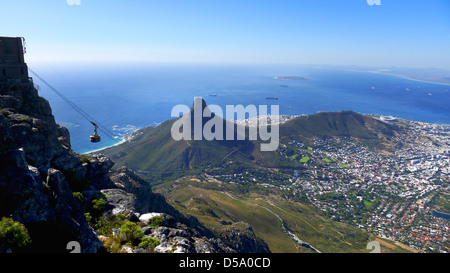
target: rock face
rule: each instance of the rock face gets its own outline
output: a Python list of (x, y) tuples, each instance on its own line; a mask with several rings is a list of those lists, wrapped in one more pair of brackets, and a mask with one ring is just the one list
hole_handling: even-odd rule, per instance
[[(64, 252), (69, 238), (80, 242), (82, 252), (96, 252), (102, 245), (93, 229), (88, 225), (82, 209), (74, 197), (69, 180), (68, 174), (77, 174), (81, 180), (86, 177), (87, 169), (80, 161), (80, 156), (70, 150), (70, 139), (67, 129), (61, 127), (55, 122), (49, 103), (38, 95), (37, 91), (31, 83), (14, 85), (0, 84), (0, 217), (10, 217), (15, 221), (23, 223), (29, 230), (33, 244), (30, 251), (41, 251)], [(65, 231), (67, 236), (53, 236), (51, 231)]]
[[(112, 170), (114, 163), (111, 159), (101, 154), (78, 155), (71, 150), (70, 135), (67, 129), (56, 124), (49, 103), (39, 95), (31, 82), (11, 85), (0, 83), (0, 217), (8, 217), (25, 225), (30, 234), (32, 245), (23, 251), (42, 252), (68, 252), (67, 246), (70, 241), (78, 241), (82, 252), (90, 253), (97, 252), (102, 246), (103, 236), (98, 236), (88, 223), (84, 212), (88, 202), (100, 194), (106, 196), (106, 214), (125, 214), (129, 221), (139, 223), (146, 237), (157, 238), (161, 242), (153, 251), (158, 252), (185, 252), (189, 253), (238, 252), (268, 252), (267, 244), (257, 239), (250, 227), (238, 228), (234, 227), (221, 233), (226, 234), (219, 238), (201, 224), (196, 218), (182, 214), (167, 203), (163, 196), (153, 193), (149, 184), (134, 172), (124, 167), (117, 170)], [(147, 226), (154, 216), (160, 216), (164, 221), (157, 227)], [(122, 252), (144, 252), (144, 249), (129, 247)], [(80, 194), (84, 197), (82, 203), (74, 197)], [(0, 242), (0, 249), (10, 250)]]

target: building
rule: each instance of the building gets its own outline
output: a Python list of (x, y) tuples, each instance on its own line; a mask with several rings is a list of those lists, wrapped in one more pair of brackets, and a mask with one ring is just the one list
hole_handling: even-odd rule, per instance
[(26, 51), (24, 38), (18, 37), (0, 37), (0, 82), (24, 82), (28, 81), (28, 69), (26, 64), (24, 60), (24, 54)]

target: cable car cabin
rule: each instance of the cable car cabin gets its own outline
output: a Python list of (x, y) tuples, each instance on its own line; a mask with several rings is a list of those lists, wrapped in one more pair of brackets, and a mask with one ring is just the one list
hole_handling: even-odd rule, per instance
[(101, 139), (100, 135), (96, 134), (92, 134), (90, 137), (90, 142), (96, 143), (94, 142), (100, 142), (101, 140)]
[(92, 124), (94, 125), (95, 129), (94, 128), (95, 133), (91, 135), (90, 136), (90, 142), (96, 143), (94, 142), (100, 142), (101, 140), (100, 134), (99, 136), (97, 132), (98, 127), (99, 126), (95, 123), (91, 121)]

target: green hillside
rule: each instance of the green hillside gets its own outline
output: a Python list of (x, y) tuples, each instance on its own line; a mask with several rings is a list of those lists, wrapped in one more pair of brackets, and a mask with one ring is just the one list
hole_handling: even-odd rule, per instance
[(209, 165), (216, 165), (226, 159), (237, 159), (250, 161), (253, 148), (253, 143), (246, 141), (229, 141), (183, 140), (177, 141), (173, 140), (170, 131), (175, 119), (171, 119), (155, 127), (150, 127), (139, 130), (134, 138), (129, 142), (103, 150), (102, 152), (112, 158), (116, 163), (116, 167), (121, 166), (126, 166), (138, 171), (159, 171), (174, 172), (178, 170), (190, 170)]
[(389, 142), (391, 137), (395, 136), (399, 129), (395, 126), (370, 117), (366, 116), (350, 111), (342, 111), (340, 112), (324, 112), (312, 115), (302, 116), (289, 120), (280, 127), (280, 137), (285, 138), (294, 139), (298, 138), (302, 139), (315, 138), (323, 138), (337, 136), (343, 136), (350, 137), (364, 141), (365, 143), (382, 144)]
[(240, 195), (232, 186), (223, 184), (215, 185), (208, 184), (200, 178), (189, 178), (181, 179), (170, 185), (160, 185), (158, 189), (172, 205), (182, 212), (194, 216), (214, 232), (219, 233), (228, 226), (240, 221), (249, 223), (257, 236), (265, 241), (272, 252), (281, 253), (315, 252), (309, 248), (299, 245), (286, 233), (282, 226), (281, 219), (286, 228), (302, 240), (310, 244), (321, 252), (368, 252), (365, 247), (372, 237), (368, 234), (355, 227), (333, 221), (324, 215), (318, 210), (310, 206), (284, 199), (275, 194), (267, 195), (262, 195), (255, 193), (245, 196)]

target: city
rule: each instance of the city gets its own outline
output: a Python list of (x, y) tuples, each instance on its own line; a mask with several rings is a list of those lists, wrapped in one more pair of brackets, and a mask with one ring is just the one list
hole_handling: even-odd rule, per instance
[[(449, 214), (448, 207), (450, 172), (450, 126), (395, 119), (394, 124), (404, 130), (393, 139), (394, 146), (392, 152), (371, 150), (349, 137), (338, 137), (323, 139), (316, 139), (309, 146), (295, 140), (280, 144), (279, 154), (286, 159), (300, 162), (304, 167), (292, 170), (272, 169), (245, 170), (234, 173), (221, 173), (217, 170), (211, 171), (208, 176), (222, 182), (257, 185), (262, 188), (282, 190), (290, 198), (309, 203), (323, 211), (327, 215), (336, 220), (354, 225), (366, 231), (408, 246), (414, 251), (423, 252), (450, 252)], [(437, 204), (436, 198), (442, 201)]]

